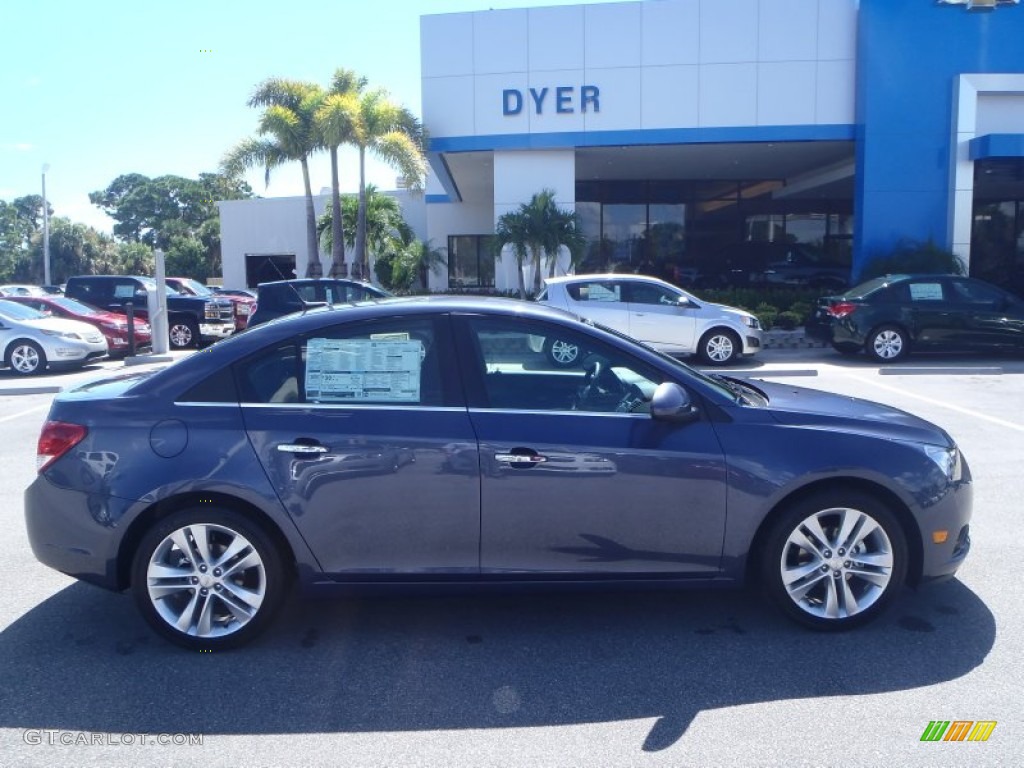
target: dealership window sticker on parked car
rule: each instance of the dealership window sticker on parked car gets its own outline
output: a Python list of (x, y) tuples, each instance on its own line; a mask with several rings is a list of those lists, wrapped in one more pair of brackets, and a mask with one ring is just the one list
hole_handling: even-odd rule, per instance
[(943, 300), (942, 286), (938, 283), (913, 283), (909, 285), (912, 301), (939, 301)]
[(308, 400), (316, 402), (395, 402), (418, 403), (420, 399), (420, 372), (423, 356), (423, 343), (418, 340), (386, 339), (354, 339), (338, 340), (323, 338), (313, 338), (308, 341), (305, 387)]

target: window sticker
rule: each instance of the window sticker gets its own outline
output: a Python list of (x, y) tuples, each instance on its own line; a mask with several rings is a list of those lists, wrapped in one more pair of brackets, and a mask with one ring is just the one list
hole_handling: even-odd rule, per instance
[(915, 284), (911, 283), (909, 287), (912, 301), (922, 301), (943, 300), (942, 285), (937, 283), (921, 283)]
[(373, 402), (416, 403), (420, 402), (420, 372), (424, 349), (420, 340), (375, 339), (338, 340), (312, 337), (307, 344), (305, 387), (307, 400), (314, 402)]

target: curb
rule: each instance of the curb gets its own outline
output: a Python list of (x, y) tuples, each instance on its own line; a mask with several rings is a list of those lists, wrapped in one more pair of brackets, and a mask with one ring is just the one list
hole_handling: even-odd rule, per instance
[(811, 338), (806, 335), (803, 329), (794, 330), (771, 330), (763, 333), (763, 349), (817, 349), (826, 347), (826, 343)]

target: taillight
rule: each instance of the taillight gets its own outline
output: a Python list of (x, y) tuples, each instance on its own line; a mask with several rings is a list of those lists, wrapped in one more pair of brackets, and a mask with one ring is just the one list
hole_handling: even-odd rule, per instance
[(89, 431), (85, 426), (71, 423), (56, 421), (47, 421), (43, 426), (38, 442), (37, 453), (37, 472), (41, 473), (55, 461), (84, 439)]
[(830, 306), (826, 311), (833, 317), (838, 318), (842, 318), (850, 314), (857, 309), (857, 305), (851, 302), (840, 302)]

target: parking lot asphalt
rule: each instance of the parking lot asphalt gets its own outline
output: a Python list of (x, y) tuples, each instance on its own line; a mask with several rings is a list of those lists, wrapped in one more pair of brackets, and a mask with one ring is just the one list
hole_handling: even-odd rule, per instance
[[(247, 765), (840, 766), (1019, 766), (1024, 727), (1018, 683), (1024, 636), (1016, 563), (1019, 500), (1024, 495), (1019, 448), (1024, 427), (1024, 358), (936, 355), (885, 367), (820, 349), (779, 349), (717, 372), (801, 385), (884, 402), (937, 422), (959, 442), (974, 475), (973, 550), (954, 581), (905, 594), (878, 623), (846, 634), (816, 634), (790, 625), (755, 592), (631, 593), (293, 601), (265, 637), (246, 649), (207, 657), (185, 653), (152, 637), (126, 595), (109, 594), (42, 567), (32, 556), (23, 528), (21, 495), (34, 476), (35, 440), (53, 394), (0, 395), (0, 523), (7, 535), (0, 537), (0, 749), (4, 765)], [(997, 726), (985, 743), (922, 743), (921, 735), (932, 720), (995, 721)], [(22, 380), (0, 372), (0, 387), (64, 386), (126, 367), (107, 361), (82, 372)], [(203, 734), (202, 745), (161, 745), (155, 734)]]

